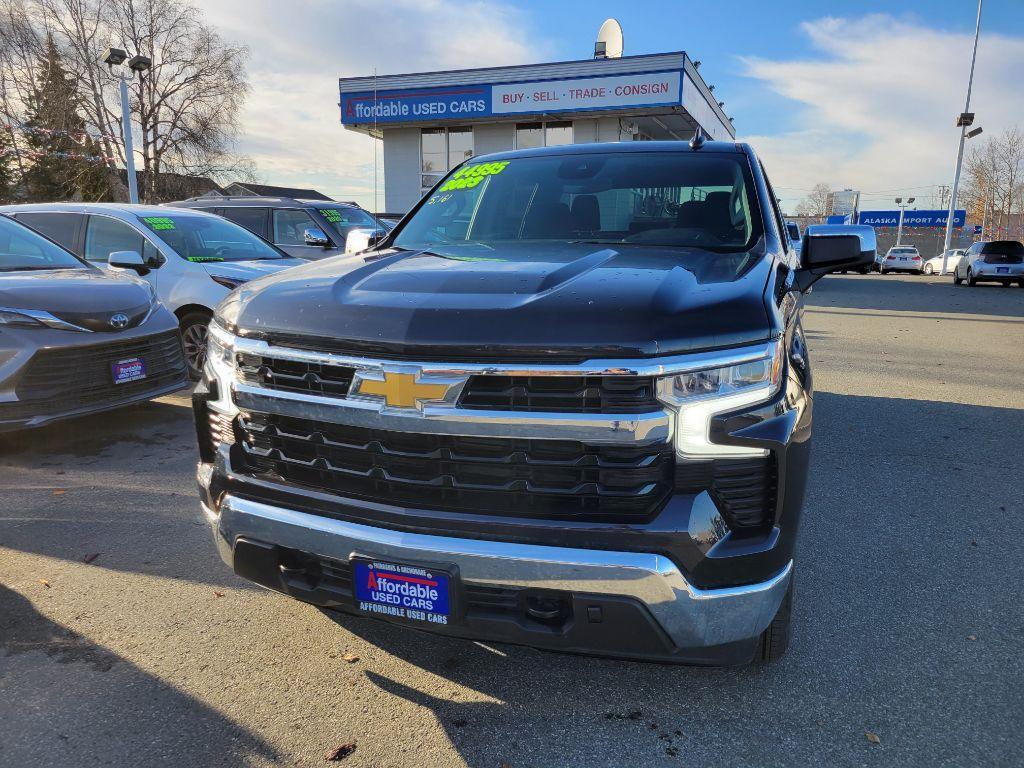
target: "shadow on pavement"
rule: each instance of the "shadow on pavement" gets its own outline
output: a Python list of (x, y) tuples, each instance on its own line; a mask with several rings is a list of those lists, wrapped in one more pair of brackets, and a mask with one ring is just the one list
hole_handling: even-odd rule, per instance
[[(818, 392), (816, 398), (815, 450), (799, 547), (793, 640), (788, 656), (776, 665), (721, 669), (664, 666), (557, 654), (504, 645), (495, 648), (332, 612), (326, 614), (339, 625), (407, 663), (477, 692), (478, 696), (453, 695), (443, 686), (413, 687), (397, 666), (394, 673), (367, 672), (367, 678), (382, 691), (430, 709), (463, 759), (471, 766), (554, 765), (848, 764), (879, 758), (884, 764), (1012, 764), (1024, 758), (1011, 711), (1024, 705), (1024, 696), (1015, 682), (1024, 675), (1018, 640), (1024, 630), (1024, 592), (1019, 577), (1019, 551), (1013, 543), (1024, 537), (1024, 484), (1010, 480), (1020, 473), (1019, 436), (1024, 434), (1024, 410)], [(883, 745), (876, 757), (864, 731), (880, 734)]]
[(243, 766), (256, 757), (270, 762), (279, 758), (274, 748), (250, 732), (195, 699), (148, 674), (126, 660), (44, 617), (22, 595), (0, 585), (0, 765), (14, 767), (71, 765), (204, 766)]

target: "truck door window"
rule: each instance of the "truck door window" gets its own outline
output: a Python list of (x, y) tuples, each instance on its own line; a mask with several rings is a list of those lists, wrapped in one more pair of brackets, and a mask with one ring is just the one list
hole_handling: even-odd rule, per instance
[(258, 207), (240, 207), (224, 207), (223, 212), (223, 217), (237, 224), (262, 237), (266, 235), (266, 223), (268, 208)]

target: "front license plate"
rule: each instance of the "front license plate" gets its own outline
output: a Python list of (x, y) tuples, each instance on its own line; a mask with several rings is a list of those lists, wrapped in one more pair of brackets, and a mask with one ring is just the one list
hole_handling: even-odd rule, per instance
[(1009, 274), (1009, 268), (1007, 267), (997, 267), (997, 273), (1000, 274)]
[(146, 372), (145, 361), (141, 358), (135, 357), (111, 363), (112, 376), (114, 384), (120, 384), (140, 380), (146, 378)]
[(383, 616), (433, 624), (448, 625), (451, 614), (451, 575), (438, 569), (373, 560), (354, 560), (353, 572), (357, 607), (363, 611)]

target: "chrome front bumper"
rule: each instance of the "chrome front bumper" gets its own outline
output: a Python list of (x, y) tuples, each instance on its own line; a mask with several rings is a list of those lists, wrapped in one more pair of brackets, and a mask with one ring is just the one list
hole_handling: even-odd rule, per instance
[(234, 568), (234, 544), (242, 537), (347, 562), (354, 553), (398, 561), (451, 563), (457, 565), (462, 582), (478, 585), (542, 589), (631, 598), (643, 604), (678, 648), (699, 648), (750, 639), (764, 631), (777, 612), (787, 590), (792, 572), (792, 560), (770, 580), (755, 584), (719, 589), (700, 589), (690, 584), (676, 565), (664, 555), (553, 547), (407, 533), (322, 517), (226, 495), (217, 511), (204, 508), (223, 561)]

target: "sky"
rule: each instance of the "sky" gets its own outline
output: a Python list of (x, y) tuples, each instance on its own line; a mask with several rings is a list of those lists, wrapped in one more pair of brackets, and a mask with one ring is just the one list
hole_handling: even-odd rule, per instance
[[(221, 0), (203, 4), (204, 17), (227, 39), (250, 46), (249, 77), (251, 90), (243, 116), (239, 150), (253, 158), (265, 183), (315, 188), (337, 199), (383, 208), (383, 176), (380, 143), (339, 126), (337, 78), (589, 58), (600, 22), (614, 16), (623, 26), (626, 55), (683, 50), (703, 64), (700, 71), (735, 121), (738, 140), (750, 142), (760, 154), (787, 212), (817, 183), (862, 190), (862, 209), (889, 208), (897, 195), (916, 195), (926, 208), (938, 184), (951, 184), (958, 138), (954, 120), (964, 105), (977, 7), (973, 0), (902, 0), (898, 2), (829, 0), (741, 0), (648, 2), (440, 0)], [(978, 141), (1016, 124), (1024, 128), (1024, 0), (985, 0), (972, 105), (984, 133)]]

